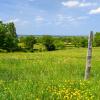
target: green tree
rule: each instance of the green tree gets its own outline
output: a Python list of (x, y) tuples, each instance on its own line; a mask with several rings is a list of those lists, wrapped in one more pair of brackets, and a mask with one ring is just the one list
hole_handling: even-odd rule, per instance
[(59, 38), (54, 41), (55, 47), (56, 49), (61, 50), (59, 49), (64, 49), (65, 47), (64, 41), (63, 41)]
[(3, 49), (4, 41), (6, 31), (7, 33), (5, 25), (1, 22), (0, 23), (0, 48)]
[(97, 46), (100, 46), (100, 32), (96, 32), (94, 39), (95, 45), (95, 46), (99, 47)]
[(7, 23), (6, 27), (7, 25), (7, 32), (8, 32), (14, 37), (18, 36), (16, 34), (16, 30), (15, 26), (13, 22), (9, 23)]
[(86, 37), (80, 37), (80, 46), (83, 47), (87, 47), (88, 45), (88, 38)]
[(49, 35), (45, 35), (45, 37), (44, 35), (42, 39), (44, 46), (45, 44), (46, 49), (49, 51), (55, 50), (54, 39), (53, 37)]
[(76, 47), (80, 47), (80, 37), (76, 36), (75, 36), (73, 37), (72, 38), (72, 44)]
[(18, 43), (17, 39), (16, 30), (14, 24), (15, 23), (9, 23), (5, 24), (2, 22), (0, 22), (0, 48), (3, 49), (7, 50), (8, 51), (12, 51), (16, 49), (17, 47), (17, 41)]
[(4, 49), (5, 49), (10, 52), (11, 51), (13, 51), (17, 49), (17, 41), (16, 43), (17, 40), (9, 33), (7, 34), (6, 35), (6, 36), (4, 40)]
[(36, 40), (34, 36), (27, 36), (24, 41), (25, 44), (27, 49), (31, 51), (33, 51), (34, 44), (36, 43)]

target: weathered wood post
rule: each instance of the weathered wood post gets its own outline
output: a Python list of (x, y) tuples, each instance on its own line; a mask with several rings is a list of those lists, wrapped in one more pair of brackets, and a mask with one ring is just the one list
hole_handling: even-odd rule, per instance
[(85, 75), (84, 79), (86, 80), (89, 79), (90, 75), (91, 65), (92, 53), (92, 45), (93, 35), (93, 31), (91, 31), (88, 38), (88, 48), (87, 55), (86, 64)]

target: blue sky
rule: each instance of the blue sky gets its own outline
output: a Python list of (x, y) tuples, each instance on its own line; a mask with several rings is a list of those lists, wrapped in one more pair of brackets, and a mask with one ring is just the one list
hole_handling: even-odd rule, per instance
[(52, 35), (87, 35), (91, 30), (95, 31), (93, 32), (100, 31), (100, 0), (0, 0), (0, 20), (4, 21), (5, 23), (8, 22), (14, 22), (16, 26), (17, 34), (24, 35), (32, 34), (37, 35), (43, 35), (47, 34)]

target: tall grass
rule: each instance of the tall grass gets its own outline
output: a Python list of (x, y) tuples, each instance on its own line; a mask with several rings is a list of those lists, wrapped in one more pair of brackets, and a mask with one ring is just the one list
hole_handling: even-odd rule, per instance
[(100, 74), (99, 70), (100, 64), (100, 48), (93, 48), (93, 56), (92, 63), (91, 76), (89, 81), (84, 81), (84, 74), (86, 59), (86, 54), (87, 50), (82, 48), (72, 48), (74, 49), (70, 49), (58, 51), (49, 52), (33, 53), (0, 53), (0, 100), (89, 100), (99, 100), (100, 98), (99, 89), (100, 91), (100, 85), (99, 87), (100, 82), (99, 77), (100, 79)]

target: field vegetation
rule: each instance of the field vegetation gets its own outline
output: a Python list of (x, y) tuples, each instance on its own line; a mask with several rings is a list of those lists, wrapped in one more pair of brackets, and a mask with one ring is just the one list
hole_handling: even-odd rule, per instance
[(71, 49), (61, 50), (48, 52), (24, 53), (19, 52), (9, 53), (0, 53), (0, 100), (100, 100), (100, 73), (99, 69), (100, 65), (100, 48), (93, 48), (93, 55), (92, 64), (91, 75), (90, 80), (86, 81), (84, 81), (84, 77), (86, 58), (86, 52), (87, 52), (86, 48), (73, 48)]

